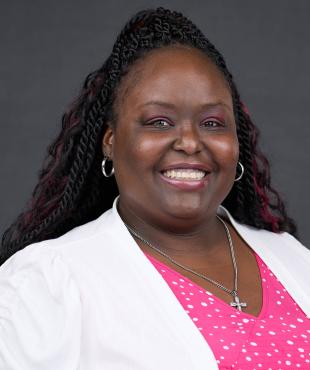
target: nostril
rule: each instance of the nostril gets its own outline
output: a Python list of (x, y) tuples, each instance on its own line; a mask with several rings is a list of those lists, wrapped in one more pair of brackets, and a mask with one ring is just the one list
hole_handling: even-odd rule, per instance
[(191, 135), (186, 134), (188, 135), (182, 135), (175, 140), (173, 146), (175, 150), (183, 151), (189, 154), (192, 154), (201, 151), (203, 148), (203, 143), (199, 135), (195, 134), (189, 134)]

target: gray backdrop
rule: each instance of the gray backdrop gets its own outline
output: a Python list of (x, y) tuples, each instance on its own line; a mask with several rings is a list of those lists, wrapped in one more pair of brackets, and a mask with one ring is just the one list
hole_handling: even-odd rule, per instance
[(309, 121), (310, 53), (310, 0), (222, 1), (217, 0), (185, 1), (137, 1), (77, 1), (13, 1), (1, 3), (0, 26), (1, 54), (0, 65), (1, 134), (0, 143), (0, 234), (5, 229), (24, 206), (36, 182), (37, 174), (45, 154), (47, 146), (59, 130), (61, 116), (67, 105), (78, 92), (86, 74), (100, 65), (108, 55), (118, 32), (130, 16), (140, 9), (162, 5), (180, 10), (197, 24), (224, 55), (239, 87), (242, 99), (248, 107), (254, 121), (261, 130), (261, 147), (268, 153), (272, 166), (273, 184), (287, 201), (288, 209), (299, 225), (301, 240), (310, 247), (310, 226), (307, 211), (310, 205), (308, 191), (310, 184), (309, 165), (310, 125)]

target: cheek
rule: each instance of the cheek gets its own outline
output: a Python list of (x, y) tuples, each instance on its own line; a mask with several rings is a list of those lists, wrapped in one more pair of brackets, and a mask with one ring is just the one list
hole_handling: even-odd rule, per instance
[(162, 154), (163, 156), (169, 146), (170, 140), (168, 135), (163, 135), (160, 133), (147, 133), (139, 134), (139, 132), (136, 136), (126, 142), (127, 152), (131, 154), (135, 159), (140, 159), (140, 161), (145, 162), (145, 164), (158, 161), (160, 158)]
[(158, 137), (154, 140), (154, 135), (141, 134), (137, 134), (133, 135), (130, 133), (124, 137), (122, 137), (122, 140), (115, 140), (115, 159), (118, 164), (128, 170), (148, 169), (153, 167), (158, 162), (165, 151), (165, 147), (167, 146), (167, 139)]
[(239, 156), (239, 146), (237, 136), (231, 137), (214, 139), (210, 144), (210, 148), (212, 152), (215, 163), (220, 167), (231, 168), (235, 169)]
[(147, 137), (142, 137), (144, 138), (137, 138), (134, 143), (133, 146), (133, 156), (139, 159), (143, 159), (143, 162), (147, 162), (152, 160), (153, 157), (157, 154), (159, 146), (157, 142)]

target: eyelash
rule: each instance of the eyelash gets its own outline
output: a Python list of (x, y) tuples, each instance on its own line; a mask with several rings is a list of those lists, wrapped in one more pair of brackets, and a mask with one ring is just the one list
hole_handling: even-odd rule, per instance
[(209, 120), (202, 122), (202, 124), (200, 125), (204, 125), (211, 122), (216, 124), (216, 126), (213, 125), (208, 127), (215, 128), (213, 127), (223, 126), (224, 124), (215, 120), (209, 119), (211, 120)]
[[(146, 126), (152, 126), (158, 128), (168, 128), (169, 126), (173, 126), (168, 120), (164, 119), (157, 119), (146, 123)], [(164, 122), (168, 124), (168, 126), (160, 126), (156, 125), (160, 122)]]
[[(172, 126), (174, 125), (167, 120), (165, 119), (158, 119), (156, 120), (145, 123), (147, 124), (144, 125), (148, 126), (152, 126), (156, 128), (169, 128), (167, 127)], [(209, 126), (208, 124), (208, 127), (213, 128), (215, 128), (219, 126), (224, 126), (224, 123), (219, 122), (216, 120), (209, 119), (209, 120), (202, 122), (200, 125), (204, 127), (209, 123), (214, 123), (217, 125), (213, 125)], [(162, 125), (158, 125), (159, 122), (164, 122), (168, 124), (169, 125), (164, 126)]]

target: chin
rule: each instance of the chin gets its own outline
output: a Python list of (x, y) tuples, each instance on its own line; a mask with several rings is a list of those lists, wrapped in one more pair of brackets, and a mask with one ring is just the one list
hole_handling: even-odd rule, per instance
[(165, 209), (167, 213), (174, 217), (181, 219), (188, 219), (186, 220), (195, 219), (201, 219), (206, 213), (208, 207), (205, 202), (205, 200), (203, 200), (199, 197), (169, 197), (163, 208)]

